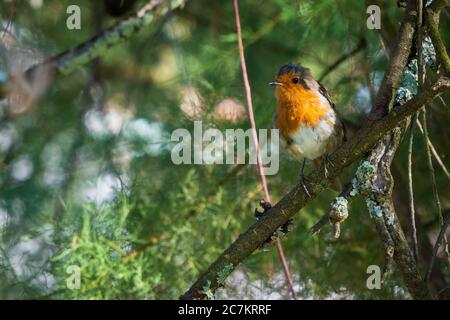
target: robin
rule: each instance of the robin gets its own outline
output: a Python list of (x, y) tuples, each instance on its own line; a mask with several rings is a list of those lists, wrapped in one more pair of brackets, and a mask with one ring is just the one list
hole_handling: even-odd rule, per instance
[[(297, 64), (286, 64), (280, 68), (275, 80), (269, 83), (275, 87), (276, 109), (274, 117), (274, 127), (279, 129), (281, 143), (291, 157), (302, 162), (300, 181), (306, 194), (310, 196), (304, 182), (304, 169), (306, 160), (311, 160), (315, 166), (323, 166), (327, 177), (327, 164), (332, 165), (327, 156), (337, 149), (336, 148), (342, 144), (345, 138), (345, 130), (336, 112), (335, 106), (324, 86), (314, 79), (310, 70)], [(335, 179), (330, 187), (339, 192), (341, 188), (339, 180)]]
[[(327, 177), (327, 163), (332, 165), (327, 156), (345, 141), (345, 132), (344, 127), (336, 112), (335, 106), (324, 86), (313, 78), (310, 69), (294, 64), (286, 64), (280, 68), (275, 80), (269, 84), (275, 86), (276, 106), (274, 117), (274, 127), (280, 130), (280, 141), (291, 157), (302, 162), (300, 181), (305, 193), (310, 196), (304, 182), (304, 169), (306, 160), (311, 160), (315, 166), (323, 166)], [(283, 225), (262, 244), (271, 244), (279, 236), (279, 231), (286, 235), (292, 223), (292, 219)], [(255, 210), (256, 219), (260, 219), (271, 209), (271, 204), (261, 199), (260, 205), (263, 211)], [(332, 189), (339, 192), (342, 188), (339, 179), (335, 178), (331, 185)]]

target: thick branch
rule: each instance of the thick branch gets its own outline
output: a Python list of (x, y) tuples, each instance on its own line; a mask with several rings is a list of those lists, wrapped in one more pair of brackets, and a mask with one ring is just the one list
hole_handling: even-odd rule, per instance
[(391, 55), (389, 67), (384, 77), (377, 95), (370, 117), (371, 120), (376, 120), (387, 114), (393, 105), (394, 99), (402, 77), (404, 68), (407, 63), (413, 40), (416, 22), (416, 13), (414, 1), (409, 1), (407, 11), (403, 19), (394, 51)]
[(393, 258), (403, 278), (405, 284), (414, 299), (430, 299), (431, 295), (418, 270), (416, 261), (411, 251), (403, 232), (395, 210), (392, 198), (392, 192), (394, 184), (394, 180), (391, 173), (391, 164), (406, 126), (404, 121), (381, 141), (373, 149), (368, 157), (368, 161), (375, 167), (377, 173), (374, 180), (371, 183), (371, 191), (369, 197), (365, 199), (370, 212), (385, 249), (385, 270), (387, 272)]
[(347, 166), (359, 159), (390, 131), (396, 127), (399, 123), (419, 110), (423, 105), (450, 88), (450, 78), (441, 78), (432, 86), (405, 104), (394, 109), (387, 115), (380, 120), (371, 122), (366, 126), (359, 130), (357, 134), (329, 157), (335, 167), (330, 166), (327, 180), (322, 169), (316, 169), (306, 177), (306, 186), (311, 196), (309, 198), (304, 194), (302, 185), (298, 184), (259, 220), (247, 229), (208, 269), (181, 298), (186, 299), (200, 299), (206, 297), (202, 290), (209, 285), (209, 289), (213, 292), (221, 285), (217, 282), (217, 275), (225, 269), (229, 272), (233, 269), (259, 247), (265, 240), (290, 219), (302, 208), (324, 190), (337, 175)]

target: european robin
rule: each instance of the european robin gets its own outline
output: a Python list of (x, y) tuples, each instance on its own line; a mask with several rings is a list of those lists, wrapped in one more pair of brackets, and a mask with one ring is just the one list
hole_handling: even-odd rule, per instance
[[(323, 167), (327, 176), (327, 165), (332, 164), (327, 157), (342, 144), (345, 138), (345, 131), (343, 125), (338, 116), (334, 105), (325, 87), (313, 78), (310, 69), (294, 64), (286, 64), (280, 68), (275, 80), (269, 84), (275, 86), (276, 108), (274, 119), (274, 125), (280, 132), (281, 143), (292, 158), (303, 161), (301, 169), (301, 183), (308, 197), (309, 193), (305, 186), (303, 173), (306, 160), (312, 160), (314, 165)], [(341, 188), (339, 180), (332, 181), (332, 188), (338, 192)]]

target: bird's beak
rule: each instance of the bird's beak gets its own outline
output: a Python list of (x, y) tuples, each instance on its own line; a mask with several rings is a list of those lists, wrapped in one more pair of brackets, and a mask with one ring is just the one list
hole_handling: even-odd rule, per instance
[(269, 81), (269, 85), (274, 86), (280, 86), (284, 85), (280, 82), (275, 80), (270, 82)]

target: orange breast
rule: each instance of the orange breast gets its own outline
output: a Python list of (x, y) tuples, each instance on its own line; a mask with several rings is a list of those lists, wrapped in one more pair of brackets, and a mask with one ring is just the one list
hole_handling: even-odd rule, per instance
[(288, 136), (292, 133), (297, 131), (302, 126), (309, 126), (314, 127), (318, 125), (321, 120), (325, 119), (330, 107), (316, 92), (302, 88), (291, 92), (281, 89), (276, 91), (277, 100), (275, 124), (284, 136)]

